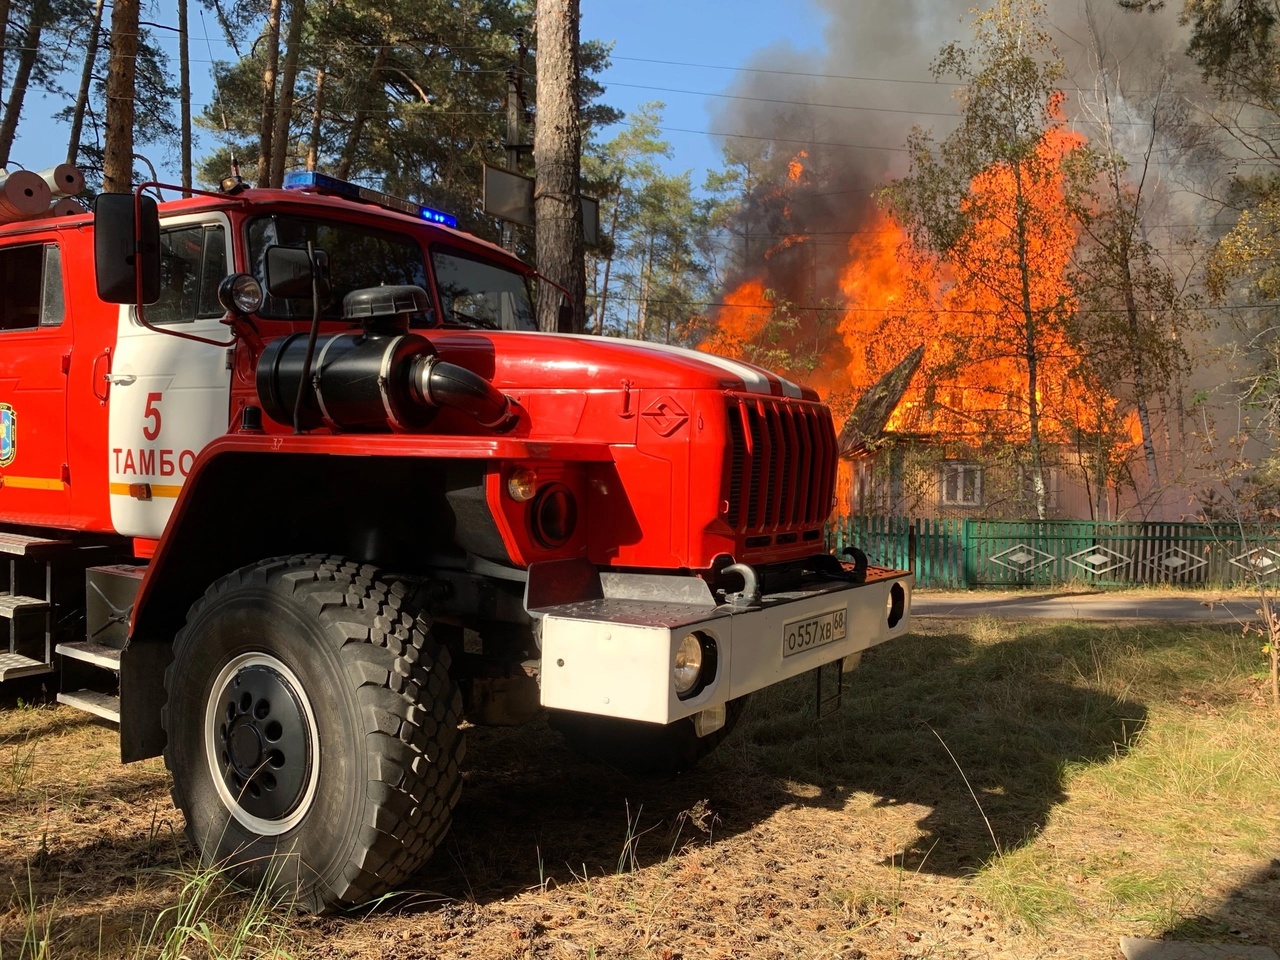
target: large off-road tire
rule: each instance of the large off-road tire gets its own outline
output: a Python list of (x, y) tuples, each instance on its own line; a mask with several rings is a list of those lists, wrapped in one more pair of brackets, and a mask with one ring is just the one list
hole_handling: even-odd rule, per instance
[(174, 780), (173, 800), (185, 815), (187, 833), (205, 865), (229, 868), (241, 883), (266, 885), (284, 902), (312, 912), (367, 902), (398, 885), (431, 855), (447, 830), (461, 787), (459, 767), (464, 751), (461, 696), (449, 673), (449, 653), (430, 638), (428, 622), (407, 609), (400, 588), (381, 581), (375, 568), (326, 556), (296, 556), (263, 561), (219, 579), (191, 609), (174, 645), (174, 660), (166, 675), (167, 699), (162, 716), (168, 739), (164, 755)]
[(746, 696), (727, 702), (725, 725), (703, 738), (697, 735), (692, 718), (685, 718), (667, 725), (597, 716), (568, 711), (550, 711), (549, 725), (562, 735), (571, 750), (630, 774), (653, 777), (673, 776), (691, 768), (718, 746), (733, 730), (746, 703)]

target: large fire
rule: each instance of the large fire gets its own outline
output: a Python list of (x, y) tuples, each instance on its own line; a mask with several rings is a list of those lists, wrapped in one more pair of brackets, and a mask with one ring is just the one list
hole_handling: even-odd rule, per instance
[[(1030, 433), (1029, 353), (1034, 355), (1040, 436), (1048, 443), (1079, 443), (1082, 436), (1116, 432), (1118, 402), (1090, 378), (1084, 356), (1068, 335), (1067, 324), (1077, 306), (1067, 267), (1077, 239), (1064, 197), (1060, 161), (1082, 141), (1074, 134), (1052, 129), (1040, 143), (1038, 169), (1058, 173), (1017, 180), (1010, 168), (992, 167), (974, 179), (967, 208), (971, 221), (960, 241), (961, 254), (944, 270), (937, 259), (913, 247), (905, 232), (885, 213), (862, 211), (838, 277), (839, 303), (831, 342), (811, 336), (813, 324), (826, 322), (820, 310), (775, 324), (776, 294), (769, 300), (767, 275), (778, 280), (775, 263), (730, 291), (714, 315), (715, 331), (699, 349), (753, 361), (815, 386), (842, 416), (871, 384), (920, 343), (926, 348), (921, 369), (890, 423), (890, 429), (978, 446), (987, 440), (1024, 441)], [(1111, 443), (1126, 447), (1138, 443), (1136, 418), (1129, 416)], [(1014, 208), (1020, 201), (1035, 211), (1021, 234), (1014, 234)], [(801, 182), (805, 154), (788, 164), (788, 183)], [(1021, 242), (1026, 257), (1011, 255)]]

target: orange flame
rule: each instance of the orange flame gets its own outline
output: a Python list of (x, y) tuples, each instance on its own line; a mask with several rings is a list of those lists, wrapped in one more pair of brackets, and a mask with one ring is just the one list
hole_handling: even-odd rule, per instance
[[(1019, 181), (1011, 168), (996, 166), (974, 177), (966, 210), (974, 218), (961, 243), (964, 255), (947, 267), (911, 244), (903, 229), (887, 216), (876, 211), (852, 236), (837, 284), (844, 303), (837, 320), (838, 341), (807, 360), (799, 354), (804, 331), (779, 335), (772, 305), (765, 300), (766, 280), (750, 277), (724, 297), (724, 305), (712, 314), (717, 329), (698, 349), (769, 365), (779, 372), (812, 385), (841, 412), (847, 412), (871, 384), (922, 342), (926, 348), (922, 366), (888, 428), (978, 444), (993, 436), (1015, 439), (1028, 437), (1030, 412), (1025, 308), (1033, 317), (1040, 433), (1046, 442), (1065, 443), (1082, 431), (1110, 433), (1123, 449), (1141, 441), (1135, 418), (1119, 413), (1119, 402), (1088, 375), (1080, 350), (1071, 342), (1065, 323), (1077, 306), (1067, 270), (1077, 238), (1064, 196), (1061, 164), (1083, 141), (1078, 135), (1053, 128), (1042, 140), (1035, 168), (1046, 175)], [(1035, 211), (1022, 238), (1012, 234), (1015, 204), (1022, 202)], [(804, 173), (803, 152), (788, 164), (787, 180), (794, 185)], [(768, 255), (806, 239), (799, 233), (782, 239)], [(1025, 244), (1026, 297), (1019, 258), (1009, 252)]]
[(801, 150), (797, 154), (788, 164), (788, 179), (793, 183), (798, 183), (803, 174), (805, 169), (802, 161), (808, 158), (808, 151)]

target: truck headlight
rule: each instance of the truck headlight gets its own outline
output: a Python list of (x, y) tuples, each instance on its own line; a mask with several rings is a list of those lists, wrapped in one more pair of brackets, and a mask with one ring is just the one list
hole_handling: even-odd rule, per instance
[(715, 640), (704, 634), (696, 632), (685, 635), (676, 650), (673, 665), (673, 684), (678, 697), (682, 699), (686, 699), (701, 691), (714, 680), (716, 669), (716, 651)]
[(252, 313), (262, 308), (263, 301), (263, 290), (258, 280), (248, 273), (237, 273), (225, 277), (218, 287), (217, 294), (219, 302), (228, 312), (242, 314)]

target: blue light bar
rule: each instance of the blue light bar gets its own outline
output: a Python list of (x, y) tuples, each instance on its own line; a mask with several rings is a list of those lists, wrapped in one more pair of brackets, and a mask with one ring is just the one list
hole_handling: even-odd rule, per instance
[(294, 171), (286, 174), (283, 185), (285, 189), (308, 190), (345, 197), (377, 205), (383, 208), (407, 214), (435, 224), (456, 228), (458, 222), (455, 216), (396, 197), (313, 171)]

